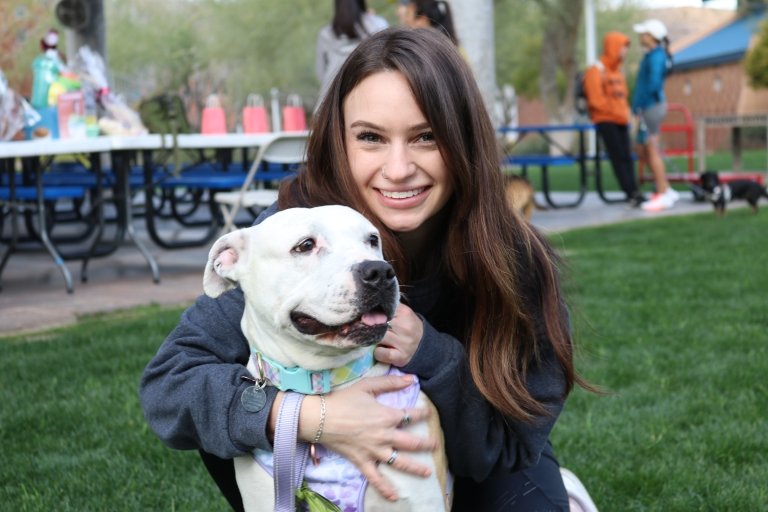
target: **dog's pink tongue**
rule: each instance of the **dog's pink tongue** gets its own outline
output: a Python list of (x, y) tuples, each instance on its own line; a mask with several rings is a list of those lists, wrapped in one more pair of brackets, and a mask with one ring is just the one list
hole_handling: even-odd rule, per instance
[(383, 324), (387, 322), (387, 318), (385, 314), (380, 312), (372, 312), (370, 313), (365, 313), (361, 319), (362, 323), (369, 326), (373, 326)]

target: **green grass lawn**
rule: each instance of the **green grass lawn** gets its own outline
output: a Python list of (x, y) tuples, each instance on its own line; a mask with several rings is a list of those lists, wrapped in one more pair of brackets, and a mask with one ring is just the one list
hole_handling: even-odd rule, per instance
[(0, 439), (4, 447), (0, 475), (0, 510), (27, 511), (118, 511), (225, 510), (222, 501), (195, 453), (175, 451), (164, 447), (147, 427), (140, 409), (137, 391), (140, 374), (161, 341), (178, 320), (180, 310), (166, 310), (152, 307), (128, 311), (115, 315), (89, 317), (76, 326), (30, 337), (0, 340), (0, 399), (3, 405), (0, 420)]
[(581, 346), (580, 368), (586, 377), (612, 393), (602, 397), (576, 391), (552, 437), (563, 464), (579, 473), (603, 510), (720, 511), (766, 510), (768, 506), (768, 380), (768, 275), (765, 256), (768, 252), (768, 215), (753, 216), (744, 209), (732, 211), (722, 220), (711, 214), (659, 219), (569, 232), (557, 240), (569, 262), (570, 287)]
[[(708, 214), (647, 220), (559, 234), (552, 239), (567, 257), (567, 285), (572, 298), (575, 326), (580, 341), (579, 366), (584, 376), (609, 392), (603, 396), (577, 391), (570, 400), (551, 437), (562, 463), (579, 474), (602, 511), (742, 511), (765, 510), (768, 503), (768, 311), (768, 275), (765, 256), (768, 252), (768, 211), (754, 217), (745, 209), (734, 209), (721, 219)], [(176, 324), (180, 310), (148, 307), (111, 315), (90, 317), (71, 327), (40, 335), (0, 339), (0, 439), (4, 448), (0, 473), (0, 510), (40, 511), (226, 510), (225, 505), (194, 453), (174, 451), (163, 446), (145, 424), (136, 395), (140, 374), (167, 332)]]

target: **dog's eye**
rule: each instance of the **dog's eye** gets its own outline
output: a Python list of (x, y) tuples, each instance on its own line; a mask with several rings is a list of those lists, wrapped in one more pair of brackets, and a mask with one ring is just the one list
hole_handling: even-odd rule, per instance
[(293, 252), (300, 253), (304, 253), (309, 252), (313, 250), (316, 244), (315, 240), (312, 238), (306, 238), (299, 242), (292, 250)]
[(374, 248), (378, 248), (380, 244), (380, 240), (378, 235), (376, 234), (371, 234), (369, 237), (368, 243)]

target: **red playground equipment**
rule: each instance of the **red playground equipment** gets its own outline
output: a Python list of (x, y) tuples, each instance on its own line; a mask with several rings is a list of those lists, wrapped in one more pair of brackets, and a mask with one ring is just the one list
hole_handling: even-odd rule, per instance
[[(685, 156), (687, 163), (687, 172), (667, 172), (667, 178), (672, 183), (685, 183), (696, 186), (700, 185), (700, 178), (695, 166), (694, 159), (696, 151), (694, 147), (695, 125), (692, 114), (688, 108), (682, 104), (670, 103), (668, 107), (668, 113), (667, 118), (661, 128), (661, 135), (667, 134), (682, 133), (684, 137), (683, 144), (668, 148), (662, 147), (662, 154), (664, 158), (672, 156)], [(723, 172), (718, 172), (721, 181), (726, 182), (741, 179), (745, 179), (757, 182), (764, 185), (766, 180), (765, 172), (739, 172), (733, 171)], [(641, 185), (645, 183), (653, 183), (653, 177), (647, 164), (642, 158), (638, 158), (638, 178)], [(699, 148), (699, 159), (705, 154), (704, 148)], [(703, 138), (704, 134), (699, 133), (699, 144), (704, 144)], [(700, 130), (704, 130), (707, 123), (701, 123)], [(705, 167), (700, 162), (700, 171)]]

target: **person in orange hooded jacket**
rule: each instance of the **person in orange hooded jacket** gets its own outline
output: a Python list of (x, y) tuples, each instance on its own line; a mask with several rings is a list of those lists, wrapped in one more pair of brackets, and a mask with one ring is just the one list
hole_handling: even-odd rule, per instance
[(584, 75), (584, 88), (590, 119), (594, 123), (608, 155), (616, 178), (630, 205), (637, 208), (645, 199), (639, 190), (635, 175), (634, 162), (632, 157), (629, 131), (630, 115), (627, 84), (621, 68), (630, 43), (630, 37), (618, 32), (609, 32), (604, 36), (603, 53), (598, 62), (588, 68)]

